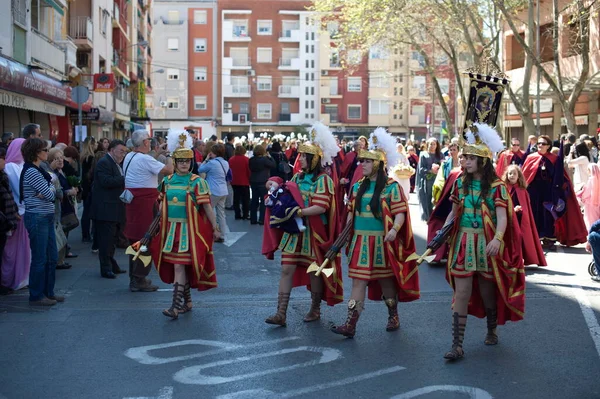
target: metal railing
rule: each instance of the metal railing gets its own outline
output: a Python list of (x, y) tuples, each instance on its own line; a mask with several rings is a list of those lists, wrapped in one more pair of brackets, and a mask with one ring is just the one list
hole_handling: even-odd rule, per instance
[(279, 61), (279, 66), (286, 67), (290, 67), (292, 64), (292, 59), (294, 58), (281, 58)]
[(234, 85), (236, 86), (231, 86), (231, 93), (236, 94), (249, 94), (250, 92), (250, 86), (248, 85)]
[(65, 73), (66, 56), (65, 51), (58, 46), (48, 38), (36, 30), (32, 28), (31, 43), (31, 49), (32, 59), (61, 73)]
[(296, 87), (299, 92), (299, 86), (295, 85), (280, 85), (278, 91), (279, 94), (282, 95), (291, 95)]
[(69, 36), (74, 39), (86, 39), (93, 42), (93, 21), (88, 17), (72, 17), (70, 22), (69, 31)]
[(250, 58), (232, 58), (232, 65), (235, 67), (247, 67), (251, 66), (251, 62)]

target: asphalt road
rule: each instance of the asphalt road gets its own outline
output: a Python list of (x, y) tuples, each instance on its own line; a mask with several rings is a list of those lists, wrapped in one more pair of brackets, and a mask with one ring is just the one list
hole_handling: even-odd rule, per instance
[[(350, 341), (328, 331), (331, 325), (345, 321), (346, 306), (324, 307), (321, 321), (307, 324), (301, 321), (310, 304), (310, 294), (303, 289), (293, 290), (286, 328), (273, 328), (262, 321), (275, 311), (280, 263), (260, 257), (261, 227), (234, 220), (228, 211), (235, 244), (215, 246), (219, 288), (204, 293), (194, 292), (194, 310), (172, 322), (160, 313), (171, 304), (170, 286), (162, 284), (159, 293), (129, 293), (126, 274), (112, 281), (100, 278), (97, 256), (91, 253), (87, 244), (78, 243), (79, 231), (71, 234), (73, 250), (79, 254), (72, 269), (57, 271), (57, 290), (67, 296), (66, 302), (49, 309), (30, 309), (25, 291), (0, 298), (0, 355), (3, 360), (0, 382), (0, 398), (284, 398), (288, 397), (371, 398), (600, 398), (600, 327), (597, 320), (600, 309), (600, 285), (590, 280), (586, 269), (591, 257), (581, 248), (560, 249), (548, 255), (550, 267), (527, 270), (527, 304), (525, 320), (499, 327), (500, 344), (494, 348), (483, 345), (485, 321), (469, 317), (466, 332), (464, 360), (454, 364), (445, 363), (441, 355), (451, 347), (450, 292), (442, 269), (425, 265), (420, 268), (422, 300), (400, 306), (401, 330), (390, 333), (385, 331), (387, 311), (383, 303), (368, 302), (359, 322), (356, 338)], [(413, 226), (420, 252), (424, 247), (425, 225), (419, 221), (417, 204), (412, 204)], [(117, 260), (126, 268), (126, 258), (121, 249)], [(347, 298), (351, 282), (345, 279)], [(158, 277), (153, 269), (151, 277), (158, 283)]]

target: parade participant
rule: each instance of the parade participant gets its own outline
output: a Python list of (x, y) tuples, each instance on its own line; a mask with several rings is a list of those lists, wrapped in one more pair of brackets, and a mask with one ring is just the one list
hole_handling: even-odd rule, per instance
[[(450, 213), (452, 209), (452, 202), (450, 199), (455, 182), (462, 174), (464, 170), (465, 162), (464, 156), (459, 152), (459, 167), (452, 170), (445, 181), (441, 195), (432, 212), (427, 224), (428, 229), (427, 242), (431, 242), (436, 235), (438, 231), (442, 229), (447, 217)], [(432, 264), (446, 263), (449, 248), (447, 242), (444, 242), (434, 253), (435, 258), (429, 263)]]
[(439, 169), (434, 182), (432, 189), (432, 199), (434, 206), (438, 202), (440, 198), (445, 185), (445, 183), (452, 170), (460, 167), (459, 157), (458, 156), (459, 152), (459, 148), (457, 143), (451, 143), (448, 148), (449, 157), (443, 161)]
[(549, 152), (552, 142), (548, 136), (542, 135), (537, 140), (537, 152), (529, 154), (523, 165), (523, 173), (525, 177), (531, 201), (531, 206), (536, 227), (544, 248), (551, 249), (557, 239), (562, 245), (571, 246), (586, 242), (587, 233), (581, 213), (569, 179), (564, 170), (561, 158)]
[(363, 309), (367, 287), (369, 299), (379, 301), (383, 299), (388, 309), (387, 331), (396, 331), (400, 325), (397, 306), (399, 302), (408, 302), (420, 298), (418, 272), (416, 263), (403, 261), (415, 250), (407, 199), (400, 185), (394, 180), (388, 177), (388, 171), (399, 163), (399, 155), (396, 151), (395, 139), (382, 128), (378, 128), (370, 136), (368, 150), (361, 150), (358, 155), (364, 177), (352, 187), (347, 223), (353, 223), (352, 238), (347, 252), (349, 260), (349, 277), (353, 280), (351, 297), (348, 303), (348, 317), (344, 324), (332, 327), (332, 332), (351, 338), (355, 335), (356, 325)]
[(431, 214), (433, 206), (432, 201), (432, 192), (434, 180), (436, 177), (442, 159), (439, 142), (434, 138), (429, 138), (426, 143), (427, 146), (426, 151), (422, 151), (420, 154), (417, 172), (417, 182), (418, 196), (421, 209), (421, 218), (423, 221), (427, 221)]
[(220, 238), (220, 232), (211, 203), (208, 183), (203, 179), (191, 173), (191, 165), (194, 154), (192, 150), (193, 137), (184, 131), (169, 131), (167, 138), (168, 147), (175, 162), (175, 174), (165, 177), (159, 186), (161, 206), (161, 221), (158, 234), (151, 244), (153, 259), (162, 281), (170, 284), (174, 282), (172, 303), (170, 308), (163, 310), (164, 315), (176, 320), (179, 314), (192, 310), (191, 287), (201, 291), (215, 288), (217, 284), (212, 250), (213, 238)]
[(302, 196), (302, 209), (299, 216), (305, 218), (306, 231), (296, 234), (292, 234), (276, 229), (265, 227), (263, 240), (263, 254), (271, 259), (277, 249), (282, 250), (282, 269), (279, 287), (277, 312), (265, 320), (265, 323), (286, 326), (286, 314), (292, 287), (305, 286), (311, 291), (312, 304), (310, 309), (304, 318), (305, 323), (320, 320), (320, 301), (325, 300), (330, 307), (343, 300), (343, 293), (340, 257), (334, 262), (336, 270), (329, 278), (324, 273), (317, 277), (314, 273), (308, 274), (306, 269), (314, 262), (321, 264), (324, 260), (324, 256), (333, 243), (338, 226), (333, 180), (324, 171), (325, 166), (332, 162), (339, 149), (329, 128), (317, 121), (311, 129), (311, 142), (299, 145), (298, 152), (302, 171), (294, 175), (291, 181), (297, 184)]
[(465, 172), (456, 182), (453, 189), (453, 209), (446, 221), (455, 223), (450, 238), (450, 248), (447, 272), (447, 278), (454, 291), (453, 306), (453, 346), (443, 357), (449, 360), (454, 360), (464, 357), (462, 346), (468, 313), (480, 318), (487, 316), (487, 333), (484, 344), (495, 345), (499, 342), (496, 327), (508, 321), (522, 320), (524, 314), (525, 286), (519, 228), (514, 213), (511, 199), (506, 186), (496, 175), (492, 163), (493, 153), (502, 150), (502, 143), (496, 131), (488, 125), (476, 123), (468, 127), (463, 153), (465, 160)]
[(406, 154), (404, 148), (403, 144), (399, 143), (396, 146), (396, 150), (398, 154), (399, 160), (396, 166), (389, 168), (390, 172), (390, 177), (394, 178), (400, 185), (406, 198), (409, 199), (411, 190), (410, 180), (415, 173), (415, 169), (410, 166), (409, 159)]
[(514, 164), (508, 166), (502, 178), (509, 190), (513, 203), (514, 209), (521, 231), (524, 233), (522, 237), (522, 249), (525, 265), (530, 265), (547, 266), (547, 264), (543, 250), (541, 246), (538, 234), (531, 209), (530, 197), (527, 191), (527, 185), (523, 173), (518, 165)]
[(593, 223), (600, 219), (600, 167), (597, 163), (588, 164), (588, 174), (589, 176), (587, 182), (577, 194), (577, 196), (583, 207), (584, 211), (584, 219), (586, 226), (589, 232)]
[(496, 172), (497, 176), (503, 176), (505, 172), (509, 165), (516, 165), (521, 166), (525, 160), (526, 156), (524, 152), (520, 149), (520, 141), (516, 138), (512, 138), (511, 143), (511, 148), (504, 151), (499, 155), (496, 163)]

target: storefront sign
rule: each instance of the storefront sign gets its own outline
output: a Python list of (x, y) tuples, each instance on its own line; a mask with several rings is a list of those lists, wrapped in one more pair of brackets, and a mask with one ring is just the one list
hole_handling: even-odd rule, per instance
[(114, 74), (109, 74), (102, 73), (98, 74), (94, 74), (94, 92), (113, 92), (115, 88), (115, 83)]
[[(111, 123), (114, 121), (114, 117), (113, 113), (102, 108), (92, 108), (87, 112), (82, 112), (82, 120), (89, 121), (95, 121), (104, 124)], [(74, 121), (78, 121), (78, 113), (73, 111), (70, 115), (70, 119)]]
[(5, 106), (29, 110), (36, 111), (53, 115), (64, 116), (65, 114), (65, 106), (46, 101), (16, 93), (3, 90), (0, 90), (0, 105)]

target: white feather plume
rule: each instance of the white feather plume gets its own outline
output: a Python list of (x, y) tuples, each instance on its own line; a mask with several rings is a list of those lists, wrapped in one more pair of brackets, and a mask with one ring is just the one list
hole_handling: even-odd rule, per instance
[(505, 148), (499, 135), (496, 130), (492, 127), (486, 124), (482, 123), (475, 123), (474, 125), (478, 131), (478, 135), (481, 141), (488, 146), (492, 153), (496, 153), (501, 151)]
[[(388, 170), (389, 170), (396, 166), (400, 160), (399, 154), (398, 154), (396, 149), (397, 147), (396, 139), (382, 127), (378, 127), (375, 131), (370, 134), (368, 150), (380, 150), (384, 152), (386, 156)], [(374, 140), (375, 136), (377, 138)]]
[(168, 151), (172, 153), (179, 148), (179, 138), (183, 133), (186, 137), (184, 144), (185, 148), (191, 149), (193, 145), (193, 139), (187, 131), (183, 130), (169, 129), (167, 136), (167, 145)]
[(323, 152), (323, 156), (321, 160), (321, 164), (323, 167), (329, 164), (333, 163), (333, 158), (339, 153), (339, 148), (334, 137), (329, 128), (322, 123), (318, 121), (313, 124), (311, 128), (311, 133), (314, 129), (315, 135), (314, 139), (311, 144), (319, 146)]

